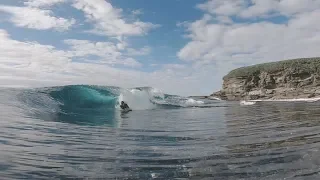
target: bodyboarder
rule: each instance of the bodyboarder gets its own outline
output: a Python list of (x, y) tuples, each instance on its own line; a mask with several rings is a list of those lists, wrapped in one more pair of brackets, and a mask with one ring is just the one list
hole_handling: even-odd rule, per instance
[(123, 101), (121, 101), (121, 103), (120, 107), (124, 110), (129, 110), (130, 109), (128, 105), (129, 104), (127, 104)]

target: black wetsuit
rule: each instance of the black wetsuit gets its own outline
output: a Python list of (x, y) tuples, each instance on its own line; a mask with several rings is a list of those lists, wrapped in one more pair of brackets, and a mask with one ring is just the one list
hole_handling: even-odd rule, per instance
[(129, 109), (129, 106), (125, 103), (119, 106), (123, 109)]

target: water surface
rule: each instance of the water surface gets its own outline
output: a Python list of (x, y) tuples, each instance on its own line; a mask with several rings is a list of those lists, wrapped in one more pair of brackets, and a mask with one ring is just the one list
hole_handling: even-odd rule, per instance
[(91, 111), (87, 105), (62, 110), (66, 105), (50, 103), (56, 99), (38, 95), (27, 100), (21, 96), (21, 91), (9, 91), (0, 92), (1, 101), (0, 106), (1, 119), (0, 124), (0, 175), (5, 179), (141, 179), (284, 179), (319, 179), (320, 155), (319, 151), (320, 143), (320, 128), (319, 124), (320, 102), (259, 102), (251, 106), (240, 106), (239, 102), (203, 102), (202, 106), (164, 106), (148, 109), (138, 109), (128, 113), (121, 113), (117, 108), (104, 111), (99, 105), (91, 106)]

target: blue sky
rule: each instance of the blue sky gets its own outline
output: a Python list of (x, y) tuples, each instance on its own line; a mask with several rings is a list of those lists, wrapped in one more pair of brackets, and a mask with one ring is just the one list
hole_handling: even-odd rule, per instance
[(317, 22), (320, 17), (320, 0), (183, 0), (129, 0), (0, 0), (0, 86), (47, 86), (69, 84), (94, 84), (127, 87), (144, 86), (151, 86), (168, 93), (184, 95), (198, 95), (209, 94), (221, 88), (222, 82), (222, 77), (232, 69), (242, 66), (291, 58), (309, 57), (320, 56), (320, 51), (316, 48), (320, 43), (320, 26)]

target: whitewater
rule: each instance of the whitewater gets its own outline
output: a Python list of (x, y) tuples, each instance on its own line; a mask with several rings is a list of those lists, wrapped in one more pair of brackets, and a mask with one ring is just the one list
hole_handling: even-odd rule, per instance
[[(1, 179), (269, 179), (318, 179), (320, 175), (319, 167), (320, 129), (319, 117), (320, 113), (320, 104), (318, 100), (256, 101), (226, 102), (217, 98), (205, 99), (200, 99), (167, 94), (158, 89), (150, 87), (143, 87), (123, 88), (111, 86), (77, 85), (36, 88), (0, 88), (0, 95), (0, 171)], [(130, 112), (122, 112), (119, 106), (120, 101), (125, 101), (134, 110)]]

